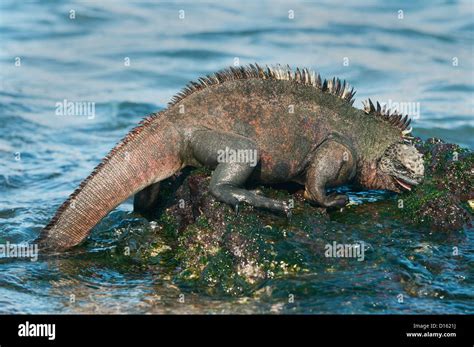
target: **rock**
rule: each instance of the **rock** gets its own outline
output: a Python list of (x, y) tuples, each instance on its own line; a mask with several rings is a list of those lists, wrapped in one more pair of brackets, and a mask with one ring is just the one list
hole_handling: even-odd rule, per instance
[[(298, 272), (302, 269), (302, 265), (292, 252), (285, 254), (279, 252), (274, 248), (277, 242), (285, 239), (287, 230), (291, 227), (291, 223), (286, 216), (281, 216), (268, 212), (258, 210), (246, 205), (240, 206), (238, 214), (228, 206), (217, 201), (208, 191), (210, 172), (201, 168), (163, 182), (162, 195), (167, 196), (157, 212), (159, 229), (159, 233), (168, 235), (167, 243), (171, 245), (171, 255), (179, 264), (175, 279), (178, 282), (193, 283), (209, 292), (222, 292), (233, 295), (237, 295), (253, 290), (265, 280), (277, 276), (282, 273)], [(264, 194), (282, 199), (294, 199), (298, 206), (294, 209), (311, 214), (311, 221), (316, 224), (321, 224), (329, 219), (325, 209), (305, 205), (300, 191), (292, 195), (288, 192), (266, 188)]]
[(452, 194), (448, 194), (445, 196), (439, 196), (423, 204), (419, 210), (419, 214), (416, 219), (420, 222), (429, 224), (434, 231), (456, 231), (462, 229), (467, 224), (471, 226), (471, 219), (469, 214), (465, 209), (461, 207), (460, 201)]
[(441, 139), (431, 138), (424, 142), (417, 138), (415, 142), (417, 147), (424, 156), (425, 162), (425, 181), (411, 193), (405, 193), (403, 197), (407, 205), (407, 212), (408, 220), (437, 231), (458, 231), (465, 227), (472, 227), (472, 211), (468, 205), (468, 201), (474, 199), (474, 153), (457, 145), (445, 143)]

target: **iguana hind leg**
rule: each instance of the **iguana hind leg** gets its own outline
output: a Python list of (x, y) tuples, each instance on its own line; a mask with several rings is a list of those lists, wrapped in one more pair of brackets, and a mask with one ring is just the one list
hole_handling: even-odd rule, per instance
[[(203, 165), (215, 167), (210, 184), (210, 192), (220, 201), (237, 208), (240, 202), (244, 202), (255, 207), (288, 213), (289, 209), (286, 203), (259, 195), (243, 188), (244, 184), (251, 175), (259, 161), (259, 153), (256, 143), (251, 139), (238, 135), (229, 133), (206, 130), (199, 130), (193, 134), (191, 142), (194, 158)], [(247, 160), (242, 160), (242, 158), (247, 158)]]
[(159, 202), (158, 199), (159, 192), (160, 182), (158, 182), (149, 186), (148, 186), (139, 192), (135, 194), (133, 204), (134, 211), (141, 214), (145, 216), (153, 214), (156, 210)]
[(259, 195), (254, 192), (241, 188), (242, 185), (251, 174), (253, 169), (251, 169), (247, 166), (236, 163), (219, 163), (212, 176), (210, 184), (210, 192), (219, 200), (237, 208), (240, 202), (245, 202), (252, 206), (280, 212), (288, 213), (289, 209), (286, 203)]

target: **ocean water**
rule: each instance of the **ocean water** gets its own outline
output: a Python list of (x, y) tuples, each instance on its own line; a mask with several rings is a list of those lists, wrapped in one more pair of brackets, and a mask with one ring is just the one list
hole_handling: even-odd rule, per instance
[[(350, 82), (357, 90), (355, 106), (362, 107), (361, 101), (367, 98), (407, 108), (413, 119), (414, 134), (423, 138), (436, 137), (474, 149), (473, 1), (304, 1), (300, 2), (204, 1), (175, 2), (125, 1), (4, 1), (0, 3), (0, 243), (31, 242), (64, 200), (110, 149), (146, 114), (164, 108), (171, 97), (189, 81), (235, 63), (288, 64), (293, 67), (311, 67), (326, 77), (336, 76)], [(210, 312), (241, 313), (474, 313), (473, 267), (474, 253), (472, 230), (458, 240), (425, 239), (412, 231), (395, 225), (389, 234), (366, 228), (364, 221), (354, 218), (351, 228), (335, 223), (336, 230), (371, 240), (379, 249), (363, 267), (270, 280), (244, 297), (208, 296), (198, 288), (182, 288), (159, 268), (143, 264), (114, 262), (101, 246), (89, 241), (72, 255), (35, 261), (0, 259), (0, 313), (148, 313), (206, 313)], [(130, 199), (105, 219), (108, 229), (120, 229), (130, 216), (132, 205)], [(86, 102), (94, 112), (72, 115), (58, 113), (58, 103)], [(113, 246), (117, 236), (104, 230), (94, 231)], [(298, 303), (289, 307), (281, 303), (288, 293), (296, 293)], [(456, 259), (449, 256), (453, 245), (458, 245), (463, 256)], [(179, 304), (175, 297), (185, 291), (189, 298), (187, 305)], [(369, 201), (385, 196), (367, 194), (356, 198)], [(401, 305), (395, 297), (402, 293), (409, 304)], [(71, 293), (79, 299), (74, 305), (70, 301)], [(261, 295), (269, 289), (275, 295)]]

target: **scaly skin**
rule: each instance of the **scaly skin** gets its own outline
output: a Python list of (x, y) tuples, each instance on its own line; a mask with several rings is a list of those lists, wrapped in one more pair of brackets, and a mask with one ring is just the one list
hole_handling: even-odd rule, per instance
[[(137, 211), (145, 212), (155, 205), (159, 182), (187, 166), (207, 166), (215, 170), (209, 190), (220, 200), (237, 208), (240, 202), (276, 211), (289, 212), (286, 204), (256, 194), (243, 189), (245, 182), (249, 180), (265, 184), (272, 183), (296, 182), (306, 186), (306, 198), (324, 207), (342, 206), (348, 201), (346, 196), (326, 196), (325, 187), (342, 185), (352, 181), (366, 188), (398, 190), (392, 178), (376, 169), (377, 162), (387, 148), (403, 139), (401, 130), (383, 119), (353, 107), (349, 100), (332, 94), (327, 90), (297, 81), (297, 75), (292, 81), (271, 77), (270, 71), (266, 77), (243, 76), (234, 71), (234, 78), (221, 78), (219, 83), (210, 83), (190, 91), (165, 110), (147, 119), (112, 150), (106, 158), (59, 209), (56, 215), (39, 236), (42, 247), (48, 249), (66, 249), (76, 245), (86, 238), (94, 226), (115, 207), (132, 195), (136, 193), (134, 206)], [(259, 159), (257, 167), (251, 167), (249, 163), (219, 162), (217, 152), (226, 148), (254, 150)], [(258, 66), (253, 70), (254, 74), (265, 75)]]
[[(43, 248), (60, 249), (67, 249), (81, 242), (88, 234), (91, 229), (109, 212), (133, 194), (154, 183), (170, 176), (181, 168), (182, 164), (179, 153), (181, 143), (179, 135), (172, 124), (164, 120), (160, 122), (150, 123), (138, 134), (131, 140), (122, 145), (117, 146), (110, 158), (98, 166), (94, 171), (59, 209), (52, 221), (43, 230), (39, 239), (40, 244)], [(166, 138), (171, 141), (162, 141)]]

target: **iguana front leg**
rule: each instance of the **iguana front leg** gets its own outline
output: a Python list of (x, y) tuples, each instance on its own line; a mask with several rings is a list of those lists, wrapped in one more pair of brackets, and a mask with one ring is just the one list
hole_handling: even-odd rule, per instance
[(309, 168), (307, 169), (305, 189), (305, 198), (323, 207), (341, 207), (347, 204), (349, 200), (347, 195), (334, 194), (326, 195), (326, 187), (343, 185), (349, 182), (356, 174), (356, 161), (354, 152), (350, 146), (336, 139), (328, 139), (319, 146), (314, 153)]

